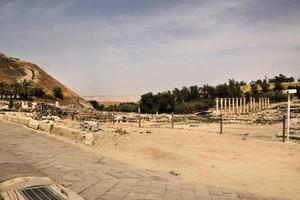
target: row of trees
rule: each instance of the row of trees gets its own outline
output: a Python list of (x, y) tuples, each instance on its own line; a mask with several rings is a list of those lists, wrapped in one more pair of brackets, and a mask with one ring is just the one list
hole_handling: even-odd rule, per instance
[(132, 102), (124, 103), (120, 103), (119, 105), (115, 104), (115, 105), (104, 106), (103, 104), (99, 104), (97, 101), (93, 100), (89, 101), (94, 108), (99, 111), (109, 111), (126, 112), (137, 112), (139, 105), (140, 104)]
[[(293, 82), (296, 80), (292, 77), (287, 77), (284, 75), (280, 74), (271, 79), (265, 78), (250, 82), (250, 90), (247, 89), (248, 85), (244, 81), (240, 82), (236, 81), (233, 79), (229, 79), (228, 83), (225, 83), (214, 86), (205, 84), (201, 87), (197, 86), (185, 87), (181, 89), (175, 88), (174, 90), (170, 91), (161, 92), (157, 94), (149, 93), (142, 95), (139, 104), (143, 113), (153, 113), (157, 112), (164, 113), (169, 113), (173, 112), (186, 114), (204, 111), (214, 106), (216, 97), (226, 98), (235, 97), (253, 97), (257, 98), (262, 97), (267, 97), (271, 99), (271, 101), (283, 101), (286, 97), (281, 92), (284, 88), (283, 83), (288, 82)], [(297, 89), (297, 96), (300, 98), (299, 94), (300, 90), (300, 86), (289, 86), (289, 89)], [(269, 86), (274, 83), (274, 88)]]
[[(95, 100), (91, 102), (94, 107), (99, 110), (130, 112), (136, 112), (138, 107), (140, 107), (143, 113), (172, 113), (170, 112), (186, 114), (205, 111), (214, 106), (216, 97), (226, 98), (235, 97), (253, 97), (257, 98), (261, 97), (265, 97), (269, 98), (273, 101), (283, 101), (286, 97), (280, 92), (284, 88), (283, 83), (288, 82), (293, 82), (296, 80), (292, 77), (287, 77), (281, 74), (270, 79), (266, 78), (253, 81), (248, 85), (243, 81), (239, 82), (232, 79), (225, 83), (214, 86), (205, 84), (201, 87), (196, 85), (188, 87), (183, 87), (180, 89), (176, 88), (171, 91), (166, 91), (155, 94), (151, 92), (142, 95), (139, 103), (125, 103), (118, 105), (113, 105), (106, 107), (97, 103)], [(300, 87), (298, 86), (293, 87), (289, 85), (289, 89), (297, 89), (297, 95), (300, 99), (299, 91), (300, 93)], [(270, 87), (271, 83), (275, 87)]]
[(58, 99), (62, 99), (64, 98), (62, 90), (60, 87), (53, 87), (52, 91), (53, 95), (47, 94), (45, 93), (42, 88), (38, 86), (34, 86), (31, 81), (27, 81), (25, 78), (24, 80), (20, 82), (16, 82), (16, 81), (10, 84), (3, 81), (0, 81), (0, 98), (3, 98), (8, 96), (11, 98), (16, 98), (18, 97), (23, 100), (27, 100), (31, 99), (31, 97), (45, 98), (55, 100), (56, 98)]

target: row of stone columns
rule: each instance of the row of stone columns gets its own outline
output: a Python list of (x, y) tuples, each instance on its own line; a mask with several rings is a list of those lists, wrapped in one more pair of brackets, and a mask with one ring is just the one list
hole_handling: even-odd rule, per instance
[(270, 103), (269, 98), (260, 98), (256, 99), (251, 97), (249, 99), (243, 98), (216, 98), (216, 114), (243, 114), (251, 112), (257, 112), (269, 108)]

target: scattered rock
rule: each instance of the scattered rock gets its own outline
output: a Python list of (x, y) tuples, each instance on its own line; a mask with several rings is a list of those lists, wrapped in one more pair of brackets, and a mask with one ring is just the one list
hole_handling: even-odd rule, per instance
[(175, 176), (179, 176), (181, 174), (174, 171), (169, 171), (170, 174)]
[(91, 132), (97, 132), (101, 130), (98, 122), (90, 121), (85, 121), (80, 123), (80, 128), (82, 131)]

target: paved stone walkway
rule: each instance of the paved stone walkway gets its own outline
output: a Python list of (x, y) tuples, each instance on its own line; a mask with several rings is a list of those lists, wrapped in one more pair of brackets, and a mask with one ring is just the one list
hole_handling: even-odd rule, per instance
[(8, 123), (0, 121), (0, 182), (12, 178), (20, 176), (48, 176), (63, 185), (73, 190), (88, 200), (92, 199), (107, 200), (151, 199), (156, 200), (163, 199), (167, 200), (171, 199), (186, 200), (184, 199), (211, 200), (254, 200), (271, 199), (275, 200), (275, 198), (265, 198), (250, 193), (246, 193), (217, 187), (200, 185), (189, 183), (184, 181), (180, 178), (170, 174), (162, 172), (144, 170), (117, 161), (101, 155), (86, 151), (76, 146), (48, 136), (44, 133), (39, 132), (29, 129), (17, 124)]

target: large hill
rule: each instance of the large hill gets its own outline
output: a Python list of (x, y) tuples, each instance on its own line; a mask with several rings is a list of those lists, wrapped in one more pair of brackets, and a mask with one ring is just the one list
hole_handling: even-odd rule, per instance
[(62, 99), (57, 99), (60, 103), (64, 105), (73, 104), (82, 108), (87, 106), (88, 104), (84, 99), (61, 83), (48, 74), (37, 65), (29, 62), (23, 61), (17, 58), (9, 57), (5, 56), (4, 54), (0, 53), (0, 81), (9, 84), (16, 82), (20, 82), (25, 79), (30, 82), (31, 87), (38, 87), (42, 89), (47, 95), (53, 95), (53, 87), (57, 87), (61, 88), (64, 98)]

